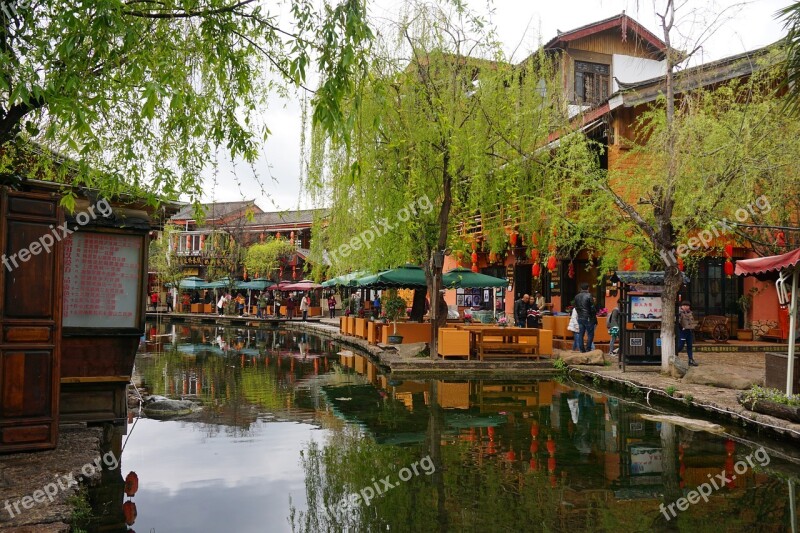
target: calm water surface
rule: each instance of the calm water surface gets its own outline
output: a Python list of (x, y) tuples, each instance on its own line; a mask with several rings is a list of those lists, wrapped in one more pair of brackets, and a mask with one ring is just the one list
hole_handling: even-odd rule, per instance
[[(157, 532), (370, 531), (792, 531), (791, 481), (798, 473), (792, 461), (739, 437), (717, 436), (643, 418), (649, 412), (634, 402), (555, 381), (398, 381), (383, 376), (364, 356), (339, 356), (336, 344), (310, 335), (283, 331), (151, 325), (137, 357), (135, 376), (152, 394), (197, 399), (205, 407), (198, 413), (182, 420), (163, 421), (133, 416), (122, 456), (122, 472), (136, 471), (140, 488), (133, 499), (138, 515), (131, 529)], [(705, 482), (709, 496), (672, 514), (667, 507)]]

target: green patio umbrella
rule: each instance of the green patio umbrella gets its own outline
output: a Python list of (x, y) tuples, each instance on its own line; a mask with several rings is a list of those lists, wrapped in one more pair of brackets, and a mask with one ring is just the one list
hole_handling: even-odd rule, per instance
[(422, 268), (414, 265), (406, 264), (406, 265), (385, 271), (372, 275), (356, 279), (350, 282), (350, 286), (353, 287), (380, 289), (387, 288), (427, 288), (427, 284), (424, 272)]
[[(208, 283), (206, 288), (218, 289), (223, 288), (231, 288), (231, 282), (229, 277), (225, 277)], [(237, 283), (241, 283), (234, 280), (233, 283), (233, 288), (237, 288)]]
[(367, 275), (367, 273), (363, 271), (358, 271), (338, 276), (326, 281), (321, 284), (323, 288), (326, 288), (338, 286), (350, 286), (350, 282), (358, 278), (363, 277)]
[(208, 284), (201, 278), (194, 276), (185, 278), (179, 282), (179, 288), (185, 290), (190, 290), (203, 289), (208, 288), (207, 286)]
[(506, 287), (508, 284), (508, 280), (487, 275), (473, 272), (469, 269), (462, 267), (457, 267), (443, 274), (443, 286), (448, 289), (457, 288), (475, 288)]
[(262, 278), (258, 278), (245, 282), (237, 282), (236, 288), (242, 289), (253, 290), (264, 290), (269, 287), (270, 287), (276, 284), (268, 279)]

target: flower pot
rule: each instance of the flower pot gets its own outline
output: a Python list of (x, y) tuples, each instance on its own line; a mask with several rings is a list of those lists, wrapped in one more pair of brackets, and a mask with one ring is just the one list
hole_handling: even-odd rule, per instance
[(750, 329), (737, 329), (737, 333), (736, 335), (738, 340), (746, 341), (750, 341), (753, 340), (753, 331)]
[(403, 336), (401, 335), (388, 335), (388, 340), (389, 344), (402, 344)]

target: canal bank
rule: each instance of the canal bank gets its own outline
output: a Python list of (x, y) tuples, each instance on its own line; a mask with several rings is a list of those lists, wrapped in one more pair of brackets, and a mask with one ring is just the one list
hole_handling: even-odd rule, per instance
[(48, 533), (66, 533), (70, 530), (76, 511), (82, 507), (81, 493), (86, 487), (100, 482), (101, 472), (97, 468), (83, 468), (87, 465), (94, 465), (97, 458), (102, 456), (101, 445), (103, 431), (100, 427), (62, 426), (59, 432), (58, 447), (48, 451), (19, 453), (0, 456), (0, 531)]
[[(578, 382), (589, 383), (639, 398), (647, 403), (658, 402), (665, 408), (675, 409), (696, 416), (702, 416), (764, 434), (795, 446), (800, 445), (800, 424), (747, 410), (736, 399), (743, 390), (689, 382), (662, 375), (657, 367), (628, 367), (626, 373), (617, 368), (616, 359), (605, 356), (608, 366), (575, 365), (567, 367), (566, 372)], [(398, 378), (436, 376), (456, 379), (470, 376), (523, 377), (546, 376), (560, 373), (553, 365), (553, 360), (533, 361), (495, 361), (489, 362), (431, 359), (421, 343), (396, 350), (370, 344), (365, 340), (341, 334), (335, 320), (323, 319), (313, 323), (294, 321), (282, 325), (298, 331), (305, 331), (326, 337), (369, 354), (383, 370)], [(702, 365), (718, 374), (729, 374), (757, 381), (754, 376), (760, 375), (763, 381), (764, 353), (748, 353), (745, 359), (741, 353), (713, 352), (700, 355)]]

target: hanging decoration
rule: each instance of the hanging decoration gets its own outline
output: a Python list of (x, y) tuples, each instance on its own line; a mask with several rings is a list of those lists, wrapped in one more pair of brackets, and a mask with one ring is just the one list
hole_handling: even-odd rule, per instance
[(531, 259), (534, 263), (539, 261), (540, 254), (539, 253), (538, 249), (535, 248), (531, 250)]
[(624, 271), (633, 271), (635, 267), (634, 259), (630, 258), (624, 258), (622, 266)]
[(679, 257), (677, 260), (677, 265), (678, 269), (680, 272), (684, 272), (685, 270), (685, 265), (683, 259)]
[(557, 260), (555, 256), (556, 255), (551, 255), (548, 259), (547, 263), (547, 267), (549, 271), (553, 271), (556, 269), (557, 265)]
[(778, 231), (776, 234), (776, 246), (781, 247), (785, 247), (786, 245), (785, 233), (782, 231)]
[(471, 271), (475, 273), (478, 273), (478, 269), (477, 264), (475, 264), (473, 263), (471, 267)]
[(734, 265), (729, 257), (724, 264), (724, 269), (725, 275), (729, 278), (733, 276), (734, 272)]
[(731, 259), (733, 256), (733, 245), (729, 243), (724, 246), (724, 254), (727, 259)]
[(533, 232), (531, 242), (533, 246), (538, 246), (539, 243), (537, 234), (535, 233), (537, 232)]
[(532, 274), (534, 278), (538, 278), (540, 276), (541, 272), (541, 268), (539, 263), (537, 262), (532, 265)]
[(516, 231), (512, 231), (510, 234), (510, 243), (512, 247), (517, 247), (518, 235)]
[(575, 278), (575, 269), (574, 262), (571, 261), (569, 264), (568, 271), (568, 276), (571, 280)]

